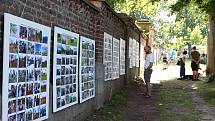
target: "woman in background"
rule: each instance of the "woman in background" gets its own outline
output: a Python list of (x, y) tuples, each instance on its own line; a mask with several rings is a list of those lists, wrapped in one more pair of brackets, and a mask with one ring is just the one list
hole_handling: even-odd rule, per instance
[(188, 51), (183, 51), (180, 56), (180, 61), (179, 59), (180, 63), (180, 79), (183, 79), (185, 75), (185, 59), (187, 52)]

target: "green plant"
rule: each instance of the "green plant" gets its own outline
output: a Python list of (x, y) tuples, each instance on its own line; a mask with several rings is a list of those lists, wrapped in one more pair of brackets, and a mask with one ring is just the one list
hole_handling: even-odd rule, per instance
[(207, 76), (207, 83), (213, 82), (214, 80), (214, 76), (215, 75), (211, 74)]

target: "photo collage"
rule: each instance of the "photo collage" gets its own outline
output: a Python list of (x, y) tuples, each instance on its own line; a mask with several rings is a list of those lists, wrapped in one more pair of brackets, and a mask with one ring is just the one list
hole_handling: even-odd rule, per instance
[(135, 46), (136, 50), (135, 56), (136, 54), (135, 58), (136, 56), (136, 61), (135, 66), (138, 67), (139, 67), (139, 42), (136, 41), (136, 48)]
[(9, 44), (9, 53), (3, 53), (5, 54), (9, 54), (9, 63), (8, 67), (9, 72), (3, 72), (5, 74), (6, 73), (8, 78), (8, 84), (3, 86), (8, 86), (7, 111), (7, 115), (2, 115), (7, 117), (6, 120), (11, 121), (26, 121), (39, 120), (47, 116), (48, 108), (47, 109), (48, 100), (48, 96), (47, 89), (49, 82), (48, 76), (49, 46), (49, 40), (48, 40), (50, 36), (48, 32), (39, 27), (39, 24), (36, 29), (32, 25), (26, 24), (28, 25), (23, 25), (15, 22), (5, 21), (8, 22), (10, 32), (5, 35), (9, 39), (7, 44)]
[(112, 74), (112, 79), (116, 79), (119, 78), (119, 69), (120, 71), (119, 67), (120, 63), (119, 65), (119, 51), (120, 47), (119, 49), (120, 45), (119, 40), (115, 38), (113, 38), (113, 69), (112, 67), (113, 71)]
[(112, 57), (112, 36), (106, 33), (104, 33), (104, 53), (103, 62), (105, 66), (105, 81), (111, 80), (112, 78), (112, 60), (113, 62)]
[(78, 103), (78, 57), (79, 35), (63, 29), (56, 27), (55, 28), (55, 43), (54, 48), (55, 46), (54, 58), (56, 59), (54, 62), (54, 76), (53, 78), (54, 82), (53, 93), (54, 91), (53, 97), (54, 103), (53, 108), (55, 113), (56, 112), (70, 106)]
[(136, 53), (137, 49), (136, 46), (137, 48), (136, 44), (137, 42), (134, 38), (133, 40), (132, 44), (133, 42), (133, 46), (132, 59), (133, 57), (132, 66), (135, 67), (136, 65), (136, 60), (137, 62), (136, 58), (137, 59), (136, 57)]
[(79, 74), (80, 78), (79, 77), (80, 85), (80, 101), (81, 103), (94, 97), (95, 97), (95, 41), (81, 36), (80, 53), (80, 70)]
[(125, 40), (124, 40), (120, 38), (120, 75), (126, 74), (125, 73)]
[(129, 64), (129, 68), (132, 68), (133, 66), (133, 58), (134, 60), (133, 55), (133, 39), (131, 38), (129, 38), (129, 57), (130, 61)]

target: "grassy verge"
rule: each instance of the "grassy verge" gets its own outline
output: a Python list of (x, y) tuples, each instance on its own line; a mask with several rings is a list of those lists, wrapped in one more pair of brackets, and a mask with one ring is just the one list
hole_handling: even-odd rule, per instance
[(93, 117), (89, 117), (86, 121), (120, 121), (124, 120), (122, 118), (122, 114), (121, 110), (122, 110), (125, 105), (126, 107), (128, 94), (128, 88), (130, 87), (124, 87), (124, 88), (120, 90), (120, 92), (112, 96), (111, 100), (105, 103), (104, 106), (97, 111), (96, 111), (94, 116)]
[(199, 90), (198, 90), (200, 94), (204, 99), (204, 100), (210, 104), (215, 106), (215, 81), (209, 83), (203, 82), (199, 82), (197, 85)]
[(190, 95), (184, 90), (177, 87), (178, 88), (174, 88), (177, 86), (170, 82), (171, 84), (167, 86), (165, 85), (169, 82), (166, 82), (162, 84), (160, 91), (160, 97), (158, 103), (158, 107), (160, 114), (161, 121), (198, 121), (199, 119), (199, 118), (195, 110), (195, 108), (192, 102), (192, 99)]

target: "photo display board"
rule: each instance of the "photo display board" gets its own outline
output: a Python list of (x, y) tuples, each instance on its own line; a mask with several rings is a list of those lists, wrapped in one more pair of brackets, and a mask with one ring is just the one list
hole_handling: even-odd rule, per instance
[(80, 60), (79, 64), (80, 64), (79, 74), (79, 78), (80, 102), (81, 103), (90, 99), (94, 97), (95, 97), (95, 41), (88, 38), (84, 37), (81, 36), (80, 47)]
[(120, 75), (124, 75), (125, 73), (125, 40), (124, 40), (120, 38)]
[(132, 68), (133, 64), (133, 39), (131, 38), (129, 38), (129, 56), (130, 60), (129, 64), (129, 68)]
[(56, 112), (70, 106), (78, 103), (78, 64), (79, 36), (78, 34), (56, 27), (54, 29), (54, 43), (53, 70), (53, 112)]
[(139, 56), (139, 42), (136, 41), (136, 67), (139, 67), (139, 59), (140, 61)]
[(105, 81), (111, 80), (112, 78), (112, 36), (106, 33), (104, 33), (104, 52), (103, 59), (103, 63), (105, 66)]
[(119, 63), (119, 55), (120, 51), (119, 53), (120, 49), (119, 50), (120, 45), (119, 40), (115, 38), (113, 38), (113, 66), (112, 70), (113, 68), (112, 79), (116, 79), (119, 78), (119, 70), (120, 72)]
[(133, 42), (133, 47), (132, 60), (133, 58), (132, 65), (133, 67), (136, 66), (136, 60), (137, 62), (136, 58), (137, 59), (136, 57), (136, 53), (137, 49), (136, 46), (137, 48), (136, 44), (137, 42), (134, 38), (132, 44)]
[(44, 120), (48, 118), (49, 98), (49, 78), (50, 56), (50, 42), (51, 28), (31, 21), (14, 16), (10, 14), (4, 13), (4, 37), (3, 70), (3, 90), (2, 117), (2, 121), (31, 121), (29, 120), (39, 121)]

